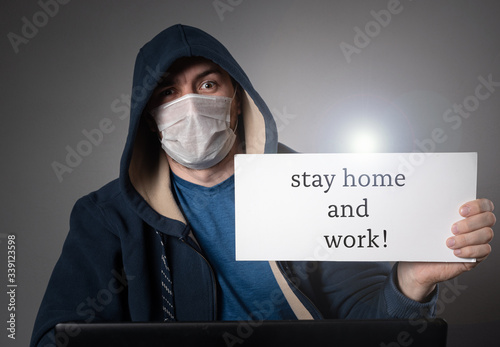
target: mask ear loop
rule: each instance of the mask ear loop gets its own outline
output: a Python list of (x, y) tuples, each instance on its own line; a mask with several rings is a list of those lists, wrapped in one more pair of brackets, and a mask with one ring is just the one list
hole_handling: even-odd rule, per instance
[[(236, 135), (236, 129), (237, 131), (239, 117), (237, 115), (237, 120), (234, 130), (232, 130), (235, 135)], [(231, 105), (234, 100), (236, 93), (238, 89), (238, 85), (236, 85), (234, 93), (232, 98)]]
[(235, 135), (236, 135), (236, 133), (238, 125), (238, 119), (237, 117), (237, 122), (235, 126), (234, 130), (232, 130)]

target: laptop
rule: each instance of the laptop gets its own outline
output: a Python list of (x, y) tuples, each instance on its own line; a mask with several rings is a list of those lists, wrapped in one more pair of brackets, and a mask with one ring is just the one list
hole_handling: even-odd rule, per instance
[(271, 346), (301, 347), (326, 346), (363, 346), (392, 347), (405, 346), (446, 347), (447, 323), (442, 319), (422, 319), (416, 320), (327, 320), (277, 321), (238, 321), (202, 322), (144, 323), (62, 323), (55, 327), (57, 347), (105, 347), (116, 346), (125, 347), (146, 346), (150, 347), (205, 346), (229, 347), (250, 346), (266, 347)]

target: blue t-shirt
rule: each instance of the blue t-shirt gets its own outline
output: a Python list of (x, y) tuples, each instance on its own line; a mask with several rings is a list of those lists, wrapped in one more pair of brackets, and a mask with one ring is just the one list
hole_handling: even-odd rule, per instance
[(262, 320), (297, 319), (285, 299), (275, 279), (268, 262), (260, 261), (235, 261), (235, 233), (234, 176), (213, 187), (200, 186), (184, 180), (173, 174), (173, 185), (182, 209), (193, 231), (195, 237), (215, 272), (220, 286), (218, 298), (219, 320)]

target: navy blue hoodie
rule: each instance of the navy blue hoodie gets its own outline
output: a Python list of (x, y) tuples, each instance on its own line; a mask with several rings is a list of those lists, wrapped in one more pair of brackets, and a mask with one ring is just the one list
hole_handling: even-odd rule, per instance
[[(119, 178), (77, 201), (70, 216), (70, 229), (61, 254), (51, 277), (36, 320), (31, 342), (31, 346), (55, 346), (54, 326), (61, 322), (179, 321), (217, 320), (218, 316), (217, 306), (218, 286), (213, 271), (193, 237), (171, 190), (169, 164), (157, 138), (149, 129), (143, 113), (146, 105), (157, 83), (173, 62), (182, 57), (200, 56), (211, 60), (227, 71), (242, 88), (242, 112), (246, 153), (275, 153), (287, 148), (278, 143), (276, 126), (270, 111), (244, 72), (223, 45), (205, 32), (189, 26), (175, 25), (161, 32), (141, 49), (136, 60), (133, 82), (129, 132), (121, 161)], [(305, 262), (269, 262), (270, 267), (280, 288), (298, 319), (345, 318), (357, 319), (370, 318), (406, 318), (412, 315), (433, 314), (436, 298), (425, 304), (414, 302), (400, 293), (395, 284), (395, 271), (386, 264), (375, 263)], [(170, 306), (165, 309), (166, 295)]]

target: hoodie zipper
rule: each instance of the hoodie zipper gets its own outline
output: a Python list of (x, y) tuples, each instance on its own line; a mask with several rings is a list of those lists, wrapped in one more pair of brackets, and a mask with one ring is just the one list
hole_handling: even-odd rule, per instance
[(213, 299), (214, 306), (213, 310), (214, 314), (213, 315), (213, 320), (217, 320), (217, 306), (218, 302), (217, 297), (217, 291), (216, 278), (215, 273), (211, 265), (204, 255), (194, 247), (187, 242), (185, 238), (183, 237), (179, 238), (179, 240), (185, 244), (198, 254), (206, 263), (210, 271), (212, 278), (212, 280), (213, 294), (214, 292)]
[[(198, 254), (206, 263), (210, 271), (212, 278), (212, 283), (214, 296), (213, 297), (214, 307), (213, 312), (214, 310), (213, 319), (217, 321), (217, 304), (218, 302), (217, 297), (217, 293), (216, 278), (215, 273), (211, 265), (205, 256), (188, 242), (184, 237), (178, 239), (185, 244)], [(322, 315), (318, 309), (308, 296), (303, 293), (290, 279), (288, 275), (285, 271), (281, 262), (277, 262), (279, 270), (286, 280), (295, 290), (297, 292), (305, 299), (314, 310), (315, 315), (320, 319), (324, 319)], [(316, 319), (315, 317), (312, 318)]]

